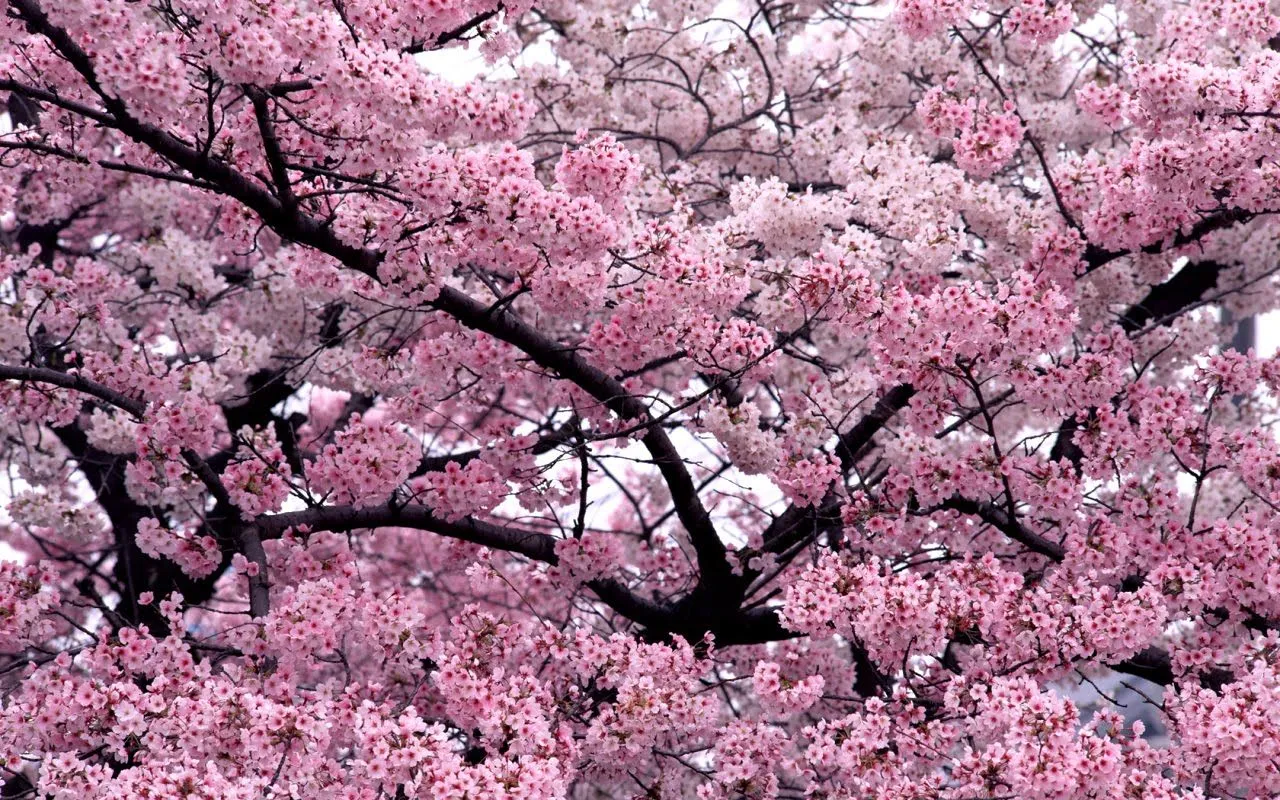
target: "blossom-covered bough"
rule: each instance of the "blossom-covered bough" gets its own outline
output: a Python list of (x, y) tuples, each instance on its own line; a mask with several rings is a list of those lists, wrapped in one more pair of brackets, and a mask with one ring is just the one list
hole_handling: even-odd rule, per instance
[[(922, 799), (1260, 797), (1280, 794), (1280, 445), (1273, 434), (1280, 361), (1230, 349), (1233, 320), (1279, 307), (1280, 20), (1256, 0), (780, 2), (503, 0), (5, 0), (0, 25), (0, 454), (6, 469), (0, 541), (0, 796), (75, 798), (843, 798)], [(1118, 677), (1164, 729), (1158, 743), (1109, 696), (1080, 709), (1078, 687)], [(470, 82), (453, 76), (477, 50), (487, 65)]]

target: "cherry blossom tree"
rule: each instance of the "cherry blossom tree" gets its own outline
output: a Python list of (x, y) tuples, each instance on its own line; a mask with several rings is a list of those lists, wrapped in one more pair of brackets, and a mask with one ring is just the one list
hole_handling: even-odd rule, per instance
[[(1257, 0), (753, 0), (271, 0), (4, 0), (0, 26), (0, 456), (8, 479), (0, 493), (0, 796), (7, 798), (779, 798), (911, 800), (1255, 798), (1280, 796), (1280, 361), (1231, 347), (1233, 322), (1279, 307), (1280, 20)], [(1164, 731), (1159, 740), (1108, 692), (1084, 705), (1077, 688), (1121, 681)]]

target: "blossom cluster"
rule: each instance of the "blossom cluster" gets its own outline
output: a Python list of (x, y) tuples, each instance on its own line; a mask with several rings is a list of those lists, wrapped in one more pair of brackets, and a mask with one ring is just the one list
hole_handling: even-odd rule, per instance
[(1280, 308), (1279, 18), (1263, 1), (1067, 0), (826, 2), (379, 0), (5, 0), (0, 23), (0, 455), (0, 796), (52, 798), (698, 798), (1223, 800), (1279, 794), (1280, 622), (1280, 358), (1250, 348), (1242, 321)]

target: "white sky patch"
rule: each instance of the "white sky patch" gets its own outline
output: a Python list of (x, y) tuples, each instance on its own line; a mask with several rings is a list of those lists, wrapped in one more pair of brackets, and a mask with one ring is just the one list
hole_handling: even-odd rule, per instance
[(1256, 331), (1256, 349), (1259, 356), (1266, 358), (1276, 355), (1280, 348), (1280, 310), (1274, 310), (1258, 316)]

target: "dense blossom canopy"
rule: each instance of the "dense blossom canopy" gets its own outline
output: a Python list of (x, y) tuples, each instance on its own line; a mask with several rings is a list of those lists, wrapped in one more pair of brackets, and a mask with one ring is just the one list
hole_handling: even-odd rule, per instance
[[(568, 798), (914, 800), (1249, 798), (1280, 796), (1280, 522), (1279, 361), (1230, 348), (1233, 323), (1280, 305), (1280, 21), (1261, 0), (545, 0), (0, 0), (0, 457), (6, 473), (0, 530), (0, 795), (6, 798)], [(1136, 680), (1126, 708), (1107, 693)]]

